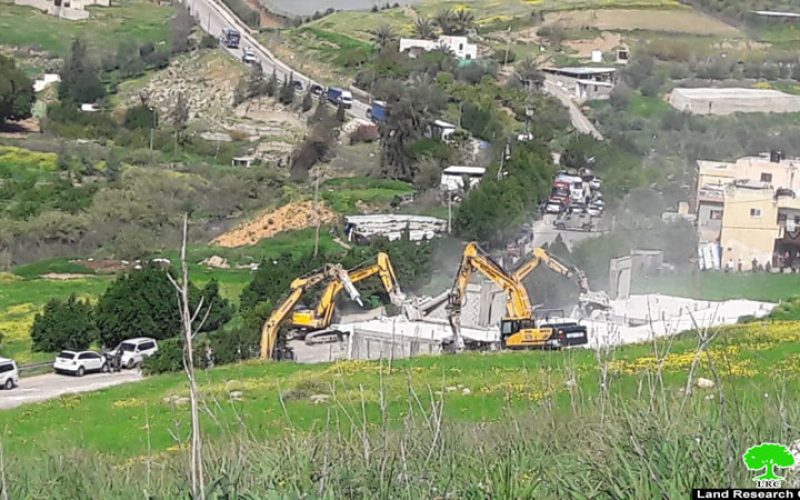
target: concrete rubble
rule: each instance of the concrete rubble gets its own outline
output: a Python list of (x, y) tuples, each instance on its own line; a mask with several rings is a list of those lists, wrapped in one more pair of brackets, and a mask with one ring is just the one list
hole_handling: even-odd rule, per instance
[(597, 316), (582, 322), (588, 326), (590, 347), (609, 345), (619, 345), (643, 342), (698, 328), (708, 328), (734, 324), (743, 316), (762, 318), (769, 314), (777, 304), (738, 299), (719, 302), (698, 300), (659, 294), (634, 295), (627, 299), (611, 301), (611, 310), (607, 316)]
[[(609, 313), (595, 312), (592, 318), (579, 320), (589, 329), (589, 348), (645, 342), (697, 328), (707, 328), (734, 324), (743, 316), (763, 317), (769, 314), (776, 304), (746, 300), (733, 300), (718, 302), (697, 300), (658, 294), (634, 295), (629, 298), (611, 301)], [(337, 324), (333, 327), (348, 334), (344, 341), (332, 346), (315, 347), (318, 352), (315, 356), (301, 355), (298, 360), (302, 362), (314, 362), (341, 359), (395, 359), (442, 352), (442, 342), (452, 339), (452, 332), (446, 318), (445, 311), (447, 292), (436, 297), (420, 299), (409, 309), (418, 311), (409, 319), (402, 316), (373, 318)], [(465, 340), (489, 344), (499, 342), (499, 318), (504, 312), (504, 296), (487, 284), (484, 286), (473, 284), (468, 288), (468, 298), (462, 316), (462, 334)]]

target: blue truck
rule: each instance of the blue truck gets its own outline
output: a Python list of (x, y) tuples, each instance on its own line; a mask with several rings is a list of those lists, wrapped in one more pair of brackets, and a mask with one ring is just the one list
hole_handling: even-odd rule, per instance
[(226, 27), (222, 29), (222, 33), (221, 42), (225, 47), (234, 49), (238, 48), (240, 43), (241, 35), (239, 31), (233, 28)]
[(373, 122), (377, 123), (381, 123), (387, 120), (388, 114), (388, 109), (387, 104), (383, 101), (379, 101), (375, 100), (370, 107), (367, 112), (368, 116)]
[(351, 92), (337, 87), (330, 87), (327, 92), (326, 99), (331, 103), (337, 106), (341, 106), (346, 109), (351, 109), (353, 100)]

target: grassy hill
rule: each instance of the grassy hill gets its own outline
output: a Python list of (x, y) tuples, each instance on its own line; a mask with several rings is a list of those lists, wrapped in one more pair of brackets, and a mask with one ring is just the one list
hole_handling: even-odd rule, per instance
[(83, 21), (70, 21), (51, 16), (33, 8), (13, 5), (13, 0), (0, 0), (0, 44), (23, 47), (37, 47), (60, 56), (66, 55), (72, 39), (79, 35), (86, 40), (91, 47), (104, 50), (115, 49), (119, 41), (130, 38), (142, 43), (151, 42), (158, 44), (168, 43), (169, 20), (174, 12), (172, 7), (144, 0), (115, 0), (110, 7), (95, 7), (90, 9), (91, 17)]
[[(313, 492), (325, 497), (437, 496), (430, 492), (449, 492), (457, 497), (546, 498), (583, 493), (637, 498), (685, 493), (691, 486), (749, 485), (749, 475), (739, 459), (748, 446), (771, 440), (787, 444), (797, 436), (785, 432), (798, 423), (797, 407), (784, 398), (797, 389), (800, 375), (794, 360), (800, 350), (798, 322), (749, 324), (725, 329), (703, 354), (696, 351), (697, 338), (689, 333), (673, 341), (625, 347), (601, 357), (588, 350), (457, 355), (382, 362), (349, 362), (314, 366), (250, 363), (200, 372), (208, 482), (221, 492), (296, 495)], [(6, 473), (15, 497), (32, 495), (44, 484), (59, 484), (59, 492), (79, 495), (90, 487), (94, 493), (175, 495), (186, 489), (184, 472), (189, 420), (185, 377), (179, 374), (149, 378), (143, 382), (11, 410), (0, 414), (0, 427), (5, 429)], [(713, 388), (684, 393), (689, 372), (716, 382)]]

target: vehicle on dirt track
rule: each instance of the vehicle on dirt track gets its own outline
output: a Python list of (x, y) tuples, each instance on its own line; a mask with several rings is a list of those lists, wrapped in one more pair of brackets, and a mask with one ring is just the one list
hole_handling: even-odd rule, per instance
[(94, 372), (104, 372), (108, 371), (108, 365), (105, 358), (96, 352), (92, 351), (72, 351), (66, 350), (59, 353), (54, 362), (53, 366), (55, 373), (66, 374), (71, 374), (80, 377), (87, 373)]

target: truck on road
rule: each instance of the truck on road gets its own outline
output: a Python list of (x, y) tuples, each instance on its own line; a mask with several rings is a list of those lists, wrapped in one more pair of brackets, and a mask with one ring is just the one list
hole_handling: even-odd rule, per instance
[(384, 122), (387, 118), (388, 114), (388, 109), (387, 104), (383, 101), (379, 101), (375, 100), (367, 112), (368, 117), (375, 123), (380, 123)]
[(351, 92), (337, 87), (330, 87), (327, 92), (326, 99), (331, 103), (337, 106), (341, 106), (346, 109), (351, 109), (353, 100)]
[(222, 29), (222, 33), (221, 42), (224, 46), (228, 48), (235, 49), (239, 47), (241, 36), (240, 32), (233, 28), (227, 27)]

